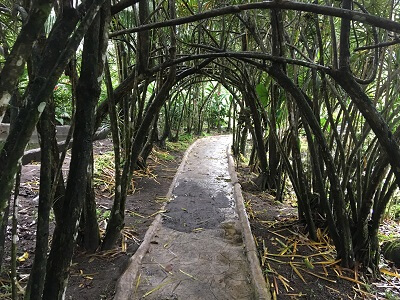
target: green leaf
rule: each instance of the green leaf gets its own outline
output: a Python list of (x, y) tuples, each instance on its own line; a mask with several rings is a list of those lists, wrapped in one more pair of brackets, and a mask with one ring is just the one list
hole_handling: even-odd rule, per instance
[(268, 104), (268, 91), (264, 85), (260, 83), (256, 86), (256, 90), (257, 94), (260, 99), (263, 106), (266, 107)]
[(56, 116), (55, 117), (56, 121), (60, 123), (60, 125), (64, 125), (64, 120), (63, 119)]
[(314, 266), (310, 260), (306, 257), (305, 259), (304, 257), (304, 262), (307, 268), (312, 269), (314, 269)]

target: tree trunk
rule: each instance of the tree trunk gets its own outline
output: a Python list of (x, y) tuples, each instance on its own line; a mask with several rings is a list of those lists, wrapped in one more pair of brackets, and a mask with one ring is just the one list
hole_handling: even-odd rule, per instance
[[(143, 31), (138, 33), (138, 47), (137, 52), (138, 56), (137, 59), (138, 65), (138, 69), (139, 73), (145, 73), (147, 70), (149, 61), (150, 41), (150, 31)], [(139, 0), (139, 17), (140, 25), (144, 25), (148, 21), (149, 11), (149, 1), (145, 0)]]
[[(124, 166), (122, 174), (123, 180), (120, 187), (117, 187), (120, 191), (119, 199), (116, 195), (107, 227), (106, 232), (102, 246), (102, 250), (106, 250), (112, 248), (117, 240), (124, 225), (125, 207), (128, 188), (131, 181), (133, 171), (137, 165), (137, 161), (154, 118), (164, 104), (167, 98), (169, 92), (175, 82), (176, 72), (176, 66), (172, 66), (169, 71), (166, 79), (154, 99), (148, 107), (144, 116), (131, 144), (130, 154)], [(176, 47), (175, 26), (171, 30), (171, 38), (170, 59), (176, 58)], [(172, 19), (175, 15), (175, 7), (172, 0), (169, 3), (169, 8)]]
[(54, 86), (71, 58), (75, 52), (82, 38), (98, 10), (104, 0), (94, 0), (93, 5), (88, 8), (85, 1), (82, 5), (82, 14), (87, 9), (86, 13), (76, 30), (76, 25), (79, 20), (79, 17), (75, 9), (64, 9), (64, 14), (60, 21), (55, 24), (48, 39), (42, 56), (43, 58), (40, 64), (38, 74), (33, 82), (28, 85), (25, 98), (29, 100), (27, 105), (19, 113), (14, 126), (10, 131), (5, 143), (0, 152), (0, 165), (4, 166), (0, 171), (0, 224), (3, 219), (3, 212), (13, 185), (14, 177), (18, 167), (18, 161), (23, 155), (24, 150), (28, 142), (41, 113), (45, 106), (47, 100), (53, 91)]
[(268, 189), (268, 167), (266, 151), (263, 136), (263, 131), (261, 121), (255, 100), (248, 97), (251, 95), (244, 95), (244, 99), (247, 105), (250, 109), (252, 118), (254, 123), (254, 131), (256, 140), (255, 141), (257, 148), (257, 152), (259, 160), (260, 166), (260, 174), (256, 181), (257, 184), (262, 191)]
[(49, 231), (49, 222), (50, 212), (52, 205), (52, 182), (53, 178), (52, 173), (52, 138), (55, 134), (55, 130), (53, 133), (51, 131), (56, 129), (51, 124), (54, 113), (52, 102), (45, 109), (38, 124), (38, 131), (40, 135), (41, 155), (40, 180), (39, 202), (36, 239), (35, 256), (28, 283), (24, 300), (33, 299), (41, 299), (46, 271)]
[(8, 224), (8, 219), (10, 203), (10, 200), (9, 200), (4, 210), (4, 217), (1, 224), (0, 225), (0, 273), (2, 270), (2, 265), (4, 254), (4, 250), (6, 234), (7, 234), (6, 231)]
[[(122, 184), (122, 180), (127, 180), (127, 178), (122, 178), (121, 169), (121, 142), (118, 127), (118, 122), (115, 101), (113, 94), (111, 77), (108, 61), (105, 68), (105, 75), (107, 91), (109, 102), (109, 111), (111, 130), (112, 134), (113, 146), (115, 161), (115, 190), (113, 206), (111, 212), (117, 212), (119, 216), (119, 211), (116, 210), (120, 208), (122, 199), (122, 192), (121, 188)], [(101, 246), (102, 250), (106, 248), (112, 248), (114, 240), (109, 239), (108, 243), (105, 239)], [(119, 235), (119, 233), (112, 232), (108, 234), (114, 236)], [(116, 225), (113, 225), (113, 231), (118, 224), (117, 222)], [(108, 222), (107, 229), (110, 230), (110, 226)], [(119, 219), (116, 221), (120, 221)]]
[(247, 128), (246, 124), (242, 124), (244, 125), (241, 133), (240, 144), (239, 150), (241, 155), (246, 156), (246, 152), (247, 136), (248, 131)]
[(337, 71), (331, 71), (330, 74), (335, 80), (349, 95), (368, 123), (371, 127), (385, 152), (387, 153), (389, 161), (395, 174), (397, 183), (400, 187), (400, 149), (389, 127), (383, 118), (374, 106), (372, 102), (362, 89), (360, 85), (356, 82), (351, 74), (346, 70), (339, 70)]
[(232, 111), (233, 101), (233, 97), (230, 97), (229, 103), (228, 116), (228, 122), (226, 131), (229, 132), (231, 131), (232, 127), (231, 123), (232, 117)]
[[(163, 133), (162, 135), (157, 142), (159, 147), (161, 148), (165, 148), (166, 146), (166, 142), (167, 138), (171, 135), (171, 123), (170, 114), (168, 110), (166, 105), (164, 104), (165, 115), (164, 116), (165, 120), (164, 124)], [(153, 125), (156, 126), (157, 126), (157, 124)]]
[(96, 211), (96, 207), (95, 194), (93, 182), (93, 152), (88, 166), (87, 179), (86, 193), (85, 204), (83, 208), (80, 223), (80, 228), (78, 238), (78, 242), (80, 246), (90, 253), (94, 253), (97, 249), (100, 244), (100, 235), (99, 228)]
[(335, 166), (327, 143), (325, 138), (309, 104), (301, 90), (281, 71), (273, 68), (266, 68), (267, 72), (288, 92), (291, 94), (304, 118), (306, 119), (317, 141), (321, 148), (321, 155), (323, 156), (331, 186), (331, 196), (334, 201), (334, 211), (336, 218), (336, 226), (342, 239), (340, 244), (335, 245), (338, 250), (338, 257), (342, 259), (341, 263), (344, 266), (351, 267), (354, 263), (354, 255), (350, 230), (343, 193), (339, 182), (339, 178), (336, 172)]
[(277, 128), (277, 121), (276, 117), (277, 111), (277, 105), (279, 98), (279, 90), (277, 85), (273, 84), (271, 88), (272, 90), (271, 96), (270, 111), (270, 125), (268, 138), (269, 172), (269, 185), (270, 189), (277, 190), (280, 183), (280, 179), (278, 176), (278, 172), (279, 158), (277, 148), (273, 137), (271, 131), (276, 132)]
[[(4, 253), (5, 241), (7, 233), (6, 231), (8, 224), (8, 219), (11, 201), (10, 194), (4, 211), (3, 221), (0, 224), (0, 274), (2, 270), (2, 265)], [(13, 105), (13, 106), (10, 110), (10, 126), (12, 127), (15, 121), (19, 109), (22, 105), (21, 101), (20, 100), (19, 94), (15, 93), (13, 99), (11, 100)]]
[(145, 167), (146, 165), (147, 167), (147, 161), (148, 157), (151, 153), (153, 148), (153, 144), (154, 142), (157, 138), (157, 132), (156, 128), (157, 124), (157, 118), (155, 118), (152, 128), (153, 129), (151, 129), (146, 142), (140, 154), (140, 156)]
[[(293, 161), (293, 169), (295, 173), (296, 183), (297, 188), (298, 186), (298, 218), (307, 224), (308, 230), (310, 234), (311, 239), (317, 240), (317, 238), (314, 221), (312, 217), (309, 198), (310, 190), (309, 186), (307, 182), (301, 157), (300, 145), (299, 130), (298, 132), (299, 124), (299, 114), (295, 106), (292, 102), (288, 102), (289, 117), (290, 129), (290, 147), (292, 151)], [(277, 135), (274, 131), (271, 135)]]
[(185, 113), (186, 104), (190, 94), (191, 88), (189, 88), (189, 90), (186, 95), (184, 99), (184, 100), (181, 112), (179, 118), (179, 120), (177, 126), (175, 135), (171, 141), (173, 141), (177, 142), (179, 138), (179, 134), (182, 123), (183, 117)]
[(72, 154), (63, 209), (63, 218), (61, 222), (57, 223), (54, 231), (51, 249), (48, 260), (45, 285), (43, 295), (43, 299), (48, 300), (63, 299), (69, 275), (69, 268), (75, 246), (75, 241), (80, 218), (86, 195), (88, 166), (89, 167), (92, 150), (92, 139), (95, 120), (94, 115), (94, 109), (99, 97), (100, 93), (101, 76), (103, 67), (102, 54), (102, 50), (106, 43), (106, 32), (108, 28), (109, 1), (97, 15), (86, 35), (83, 48), (81, 72), (77, 88), (76, 121)]
[(31, 54), (32, 46), (41, 33), (44, 25), (50, 13), (53, 1), (45, 0), (37, 0), (32, 2), (31, 12), (27, 21), (22, 28), (14, 44), (10, 54), (8, 55), (5, 63), (0, 73), (0, 123), (1, 123), (9, 103), (16, 87), (17, 82), (24, 70), (25, 62)]

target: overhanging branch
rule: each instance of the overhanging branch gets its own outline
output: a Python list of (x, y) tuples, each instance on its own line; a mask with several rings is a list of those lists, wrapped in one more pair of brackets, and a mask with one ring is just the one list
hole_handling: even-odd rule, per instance
[(275, 56), (263, 53), (257, 52), (248, 51), (236, 52), (224, 51), (224, 52), (189, 55), (184, 56), (177, 59), (168, 61), (151, 69), (149, 69), (149, 73), (153, 74), (161, 70), (166, 68), (177, 64), (194, 60), (212, 58), (233, 58), (240, 59), (247, 58), (258, 59), (266, 61), (285, 63), (298, 65), (315, 69), (322, 71), (326, 71), (330, 68), (318, 64), (307, 61), (299, 60), (288, 58)]
[(234, 14), (249, 10), (262, 9), (282, 9), (309, 12), (318, 14), (338, 17), (369, 24), (381, 28), (394, 32), (400, 33), (400, 23), (383, 18), (351, 10), (313, 4), (304, 3), (292, 1), (262, 1), (264, 2), (251, 3), (229, 6), (211, 10), (191, 16), (167, 20), (162, 22), (158, 22), (144, 25), (129, 29), (122, 30), (114, 32), (109, 35), (111, 37), (115, 37), (123, 34), (143, 31), (158, 28), (180, 25), (229, 14)]

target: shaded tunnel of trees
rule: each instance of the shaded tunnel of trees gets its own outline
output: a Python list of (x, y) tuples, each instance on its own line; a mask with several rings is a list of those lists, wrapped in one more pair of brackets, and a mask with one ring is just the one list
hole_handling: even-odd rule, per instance
[[(206, 128), (221, 128), (224, 124), (233, 134), (232, 152), (239, 158), (246, 152), (246, 142), (251, 136), (252, 145), (250, 163), (258, 173), (257, 183), (260, 189), (269, 190), (280, 200), (289, 180), (298, 200), (298, 217), (306, 224), (310, 238), (317, 240), (316, 228), (327, 228), (343, 266), (351, 267), (357, 262), (379, 274), (379, 258), (378, 229), (382, 218), (400, 183), (399, 70), (399, 7), (397, 2), (381, 0), (356, 2), (352, 0), (314, 2), (274, 1), (255, 2), (200, 0), (113, 0), (51, 1), (47, 0), (17, 1), (5, 0), (0, 6), (0, 121), (11, 123), (11, 130), (0, 151), (0, 264), (3, 259), (6, 226), (10, 215), (17, 222), (16, 201), (11, 196), (20, 174), (22, 155), (36, 126), (40, 136), (41, 156), (40, 187), (35, 258), (24, 299), (61, 299), (66, 287), (69, 266), (77, 240), (88, 251), (113, 249), (124, 225), (125, 205), (133, 171), (144, 166), (154, 144), (163, 145), (167, 139), (176, 140), (182, 131), (200, 134)], [(114, 146), (116, 187), (113, 205), (104, 238), (99, 236), (93, 189), (93, 133), (105, 123), (110, 127)], [(61, 77), (70, 82), (69, 91), (61, 106), (68, 106), (72, 126), (67, 140), (72, 144), (72, 156), (68, 178), (63, 178), (61, 168), (65, 154), (58, 150), (54, 127), (60, 117), (60, 105), (55, 94)], [(56, 225), (49, 248), (49, 216), (54, 209)], [(230, 94), (228, 103), (222, 102), (221, 89)]]

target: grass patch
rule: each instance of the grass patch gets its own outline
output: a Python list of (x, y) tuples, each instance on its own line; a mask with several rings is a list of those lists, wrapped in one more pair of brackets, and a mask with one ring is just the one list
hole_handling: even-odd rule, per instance
[(184, 151), (192, 144), (195, 139), (195, 137), (191, 134), (182, 134), (184, 135), (180, 135), (179, 138), (177, 142), (173, 142), (167, 141), (166, 144), (167, 150), (172, 151)]
[(193, 142), (195, 138), (194, 137), (192, 134), (183, 134), (179, 136), (179, 141), (185, 142), (189, 142), (189, 143)]
[(171, 155), (169, 152), (160, 150), (161, 149), (153, 149), (153, 150), (152, 154), (160, 160), (165, 161), (171, 161), (175, 159), (175, 156)]

